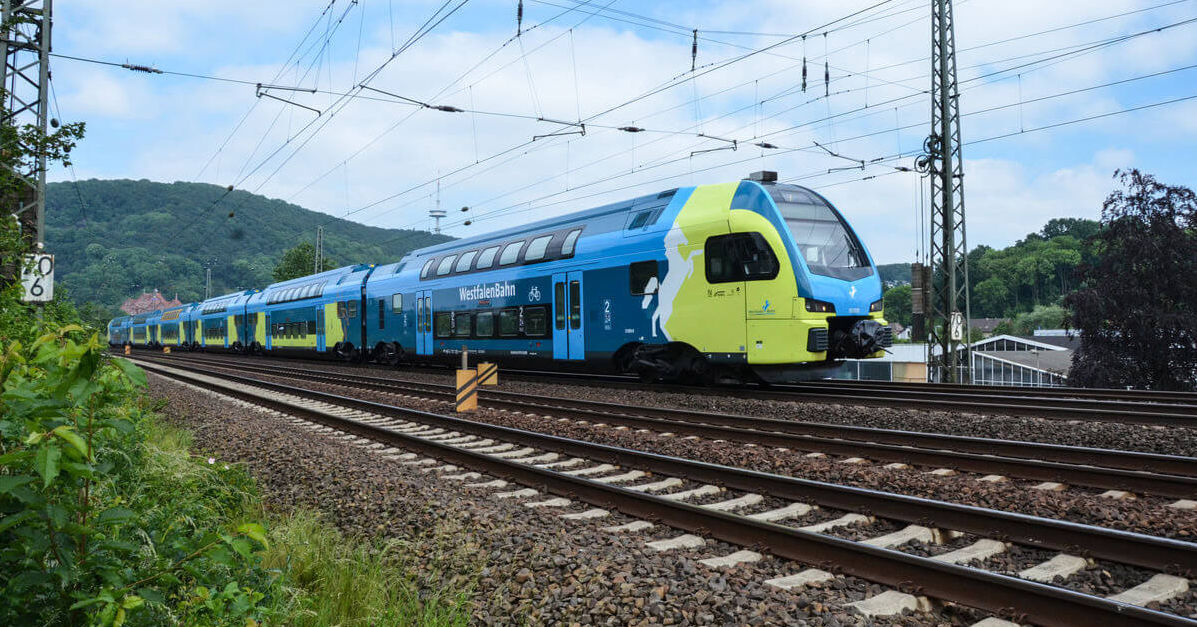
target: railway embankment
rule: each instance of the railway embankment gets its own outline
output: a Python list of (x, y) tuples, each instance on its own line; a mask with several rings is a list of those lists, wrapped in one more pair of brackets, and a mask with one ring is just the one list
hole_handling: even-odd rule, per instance
[[(998, 620), (1061, 625), (1116, 616), (1142, 624), (1180, 624), (1197, 609), (1197, 596), (1187, 585), (1193, 571), (1192, 503), (1175, 492), (1192, 478), (1192, 457), (1147, 454), (1152, 470), (1128, 474), (1123, 467), (1141, 453), (1046, 445), (1029, 449), (1008, 440), (994, 441), (1014, 458), (967, 459), (968, 469), (928, 465), (946, 454), (909, 447), (910, 463), (880, 462), (845, 448), (869, 443), (848, 438), (830, 453), (777, 446), (781, 434), (725, 427), (733, 442), (683, 422), (650, 423), (669, 414), (625, 402), (602, 417), (580, 402), (584, 387), (555, 405), (544, 400), (544, 388), (520, 401), (491, 394), (492, 407), (462, 420), (451, 417), (443, 389), (403, 381), (408, 373), (384, 379), (315, 367), (257, 366), (198, 356), (145, 362), (177, 406), (179, 388), (223, 406), (200, 428), (208, 445), (248, 462), (279, 498), (329, 510), (347, 530), (419, 544), (438, 537), (480, 558), (477, 578), (461, 570), (435, 571), (454, 581), (469, 581), (473, 616), (487, 622), (505, 622), (516, 616), (535, 622), (574, 622), (576, 608), (589, 608), (583, 620), (630, 622), (766, 623), (791, 620), (796, 611), (815, 624), (909, 623), (994, 624)], [(1059, 459), (1051, 463), (1077, 484), (1032, 480), (1018, 474), (1043, 470), (1022, 458), (1036, 450)], [(1126, 479), (1143, 490), (1095, 489), (1091, 483)], [(982, 474), (981, 463), (1007, 464), (1011, 475)], [(1044, 423), (1093, 429), (1089, 422), (1051, 419)], [(1060, 460), (1078, 455), (1110, 468)], [(621, 575), (617, 581), (598, 575), (614, 568)], [(693, 421), (716, 420), (714, 415), (695, 412)], [(734, 596), (710, 595), (727, 585)]]
[[(337, 439), (321, 437), (272, 416), (188, 386), (151, 376), (152, 394), (169, 402), (165, 411), (172, 421), (194, 432), (196, 448), (242, 461), (260, 483), (271, 508), (315, 508), (328, 513), (344, 533), (370, 535), (395, 541), (425, 566), (417, 577), (421, 587), (431, 589), (452, 581), (468, 594), (474, 621), (481, 624), (551, 623), (556, 624), (769, 624), (856, 625), (875, 624), (846, 605), (881, 593), (883, 587), (858, 578), (841, 578), (795, 594), (763, 583), (785, 569), (775, 560), (725, 573), (701, 565), (697, 554), (653, 551), (639, 535), (606, 533), (593, 525), (567, 524), (514, 498), (495, 498), (492, 491), (466, 488), (463, 481), (447, 481), (424, 466), (405, 463)], [(938, 623), (953, 624), (953, 616), (962, 613), (967, 624), (973, 612), (959, 607), (939, 610)], [(928, 617), (924, 615), (884, 618), (880, 624), (923, 625)], [(633, 521), (629, 517), (613, 516), (603, 525), (616, 526)]]

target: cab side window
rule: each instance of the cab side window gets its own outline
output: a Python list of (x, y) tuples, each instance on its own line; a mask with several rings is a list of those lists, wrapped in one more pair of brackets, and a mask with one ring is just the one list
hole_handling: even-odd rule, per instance
[(779, 263), (770, 246), (760, 234), (755, 233), (737, 233), (712, 237), (707, 240), (704, 251), (706, 275), (708, 283), (716, 283), (755, 280), (766, 280), (775, 278), (779, 270)]

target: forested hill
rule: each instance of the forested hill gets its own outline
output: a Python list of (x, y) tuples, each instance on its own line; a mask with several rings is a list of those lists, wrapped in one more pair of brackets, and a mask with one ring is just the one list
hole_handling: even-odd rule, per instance
[(271, 272), (284, 251), (303, 241), (314, 242), (316, 226), (324, 224), (325, 255), (341, 265), (364, 262), (383, 263), (398, 260), (406, 251), (450, 239), (426, 232), (376, 228), (338, 219), (279, 200), (235, 190), (218, 202), (226, 190), (216, 185), (179, 182), (169, 184), (140, 180), (90, 180), (47, 185), (47, 250), (57, 256), (56, 280), (77, 304), (92, 303), (111, 311), (127, 298), (157, 288), (169, 299), (176, 294), (184, 302), (203, 299), (205, 266), (212, 267), (213, 294), (271, 284)]

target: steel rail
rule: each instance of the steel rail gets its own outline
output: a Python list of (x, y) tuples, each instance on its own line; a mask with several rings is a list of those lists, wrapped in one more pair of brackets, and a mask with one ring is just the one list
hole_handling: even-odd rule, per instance
[[(200, 381), (205, 387), (218, 389), (223, 393), (365, 437), (378, 440), (547, 491), (744, 546), (758, 547), (776, 556), (818, 566), (899, 588), (1013, 617), (1020, 622), (1069, 627), (1099, 624), (1142, 625), (1193, 625), (1192, 621), (1173, 615), (1044, 584), (877, 547), (712, 510), (458, 448), (349, 419), (279, 399), (272, 399), (220, 382)], [(243, 385), (254, 385), (342, 405), (352, 405), (375, 412), (413, 417), (419, 422), (452, 425), (455, 430), (466, 432), (481, 426), (490, 435), (527, 444), (531, 440), (554, 445), (541, 448), (601, 452), (609, 459), (623, 461), (656, 458), (669, 468), (690, 464), (709, 472), (747, 472), (733, 469), (570, 440), (525, 431), (484, 425), (441, 415), (366, 402), (244, 378)], [(186, 379), (152, 364), (146, 368), (169, 377)], [(765, 481), (785, 478), (750, 472)]]
[[(487, 390), (480, 395), (488, 406), (497, 409), (578, 417), (592, 421), (766, 446), (870, 458), (876, 461), (903, 462), (929, 466), (949, 466), (960, 470), (1107, 489), (1187, 499), (1197, 492), (1197, 458), (1014, 442), (862, 428), (842, 428), (835, 425), (813, 425), (782, 420), (545, 397)], [(411, 393), (450, 402), (456, 397), (452, 386), (363, 376), (241, 364), (217, 366), (339, 385), (351, 384), (380, 391)], [(977, 452), (947, 450), (958, 440)], [(1176, 474), (1162, 474), (1146, 470), (1151, 466), (1164, 466)], [(1022, 455), (1009, 457), (1000, 456), (1003, 447)], [(1051, 459), (1056, 456), (1081, 458), (1080, 462)], [(1125, 468), (1109, 467), (1104, 461), (1111, 461)]]
[(810, 385), (847, 388), (881, 388), (898, 391), (912, 390), (933, 391), (969, 392), (981, 391), (996, 394), (1015, 396), (1031, 396), (1120, 401), (1153, 404), (1165, 404), (1176, 403), (1197, 405), (1197, 392), (1149, 390), (1125, 390), (1101, 388), (1053, 387), (934, 383), (909, 383), (888, 381), (836, 380), (809, 381)]
[[(787, 476), (783, 476), (560, 437), (343, 396), (186, 365), (172, 365), (167, 367), (218, 377), (230, 381), (392, 417), (411, 418), (427, 424), (477, 436), (496, 439), (588, 459), (660, 473), (796, 501), (814, 501), (820, 505), (938, 528), (949, 529), (1045, 549), (1062, 550), (1088, 557), (1109, 560), (1165, 572), (1175, 572), (1191, 576), (1197, 572), (1197, 544), (1189, 542), (1081, 524)], [(155, 371), (162, 367), (153, 363), (143, 366)]]
[(892, 383), (886, 386), (871, 386), (870, 382), (859, 382), (850, 387), (840, 386), (838, 382), (824, 381), (799, 384), (782, 384), (765, 387), (711, 387), (665, 384), (645, 385), (628, 376), (577, 372), (552, 372), (513, 369), (505, 371), (506, 375), (537, 380), (580, 381), (591, 386), (709, 395), (715, 393), (745, 398), (794, 402), (838, 403), (868, 406), (904, 407), (948, 411), (967, 411), (1055, 419), (1074, 419), (1142, 424), (1197, 427), (1197, 400), (1185, 399), (1183, 405), (1122, 398), (1106, 400), (1058, 395), (1052, 392), (1014, 395), (990, 390), (990, 386), (959, 386), (947, 391), (939, 391), (941, 384), (911, 384), (912, 388), (898, 388)]

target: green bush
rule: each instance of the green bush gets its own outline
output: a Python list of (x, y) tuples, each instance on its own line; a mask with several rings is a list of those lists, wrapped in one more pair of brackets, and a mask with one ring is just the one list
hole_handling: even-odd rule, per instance
[(273, 583), (254, 551), (266, 542), (264, 528), (251, 519), (252, 484), (242, 471), (188, 459), (177, 446), (151, 442), (152, 425), (144, 394), (145, 374), (127, 361), (108, 357), (97, 335), (84, 336), (82, 327), (71, 325), (24, 345), (20, 342), (6, 343), (0, 368), (0, 624), (244, 624), (267, 617), (264, 600)]

